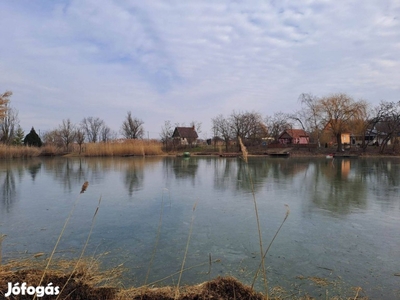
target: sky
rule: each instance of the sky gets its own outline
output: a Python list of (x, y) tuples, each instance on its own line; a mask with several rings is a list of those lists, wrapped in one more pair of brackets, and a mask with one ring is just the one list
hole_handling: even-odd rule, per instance
[(41, 133), (57, 128), (65, 118), (77, 124), (85, 117), (100, 117), (114, 131), (119, 132), (127, 112), (131, 111), (133, 116), (143, 120), (146, 137), (157, 138), (166, 120), (188, 126), (193, 121), (202, 122), (200, 138), (212, 137), (211, 120), (219, 114), (227, 116), (234, 111), (255, 111), (266, 117), (279, 111), (290, 113), (300, 109), (299, 94), (308, 93), (321, 97), (336, 93), (345, 93), (357, 100), (365, 100), (375, 107), (382, 101), (400, 101), (400, 0), (334, 0), (263, 1), (175, 0), (168, 1), (154, 0), (119, 1), (103, 0), (22, 0), (14, 1), (0, 0), (0, 93), (12, 90), (11, 105), (19, 111), (20, 124), (27, 134), (32, 127)]

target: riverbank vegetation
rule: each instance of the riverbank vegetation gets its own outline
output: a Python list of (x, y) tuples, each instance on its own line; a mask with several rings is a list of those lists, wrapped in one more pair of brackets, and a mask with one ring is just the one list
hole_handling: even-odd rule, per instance
[[(113, 130), (101, 118), (90, 116), (86, 117), (76, 124), (69, 118), (63, 119), (59, 125), (55, 128), (37, 133), (33, 127), (26, 136), (19, 123), (18, 111), (10, 105), (11, 91), (0, 94), (0, 143), (9, 146), (43, 146), (48, 147), (38, 153), (45, 155), (57, 155), (64, 154), (88, 156), (149, 155), (162, 154), (162, 148), (166, 152), (174, 152), (185, 151), (196, 152), (195, 147), (201, 152), (206, 151), (211, 145), (220, 152), (240, 151), (238, 140), (240, 138), (251, 154), (258, 152), (265, 152), (266, 148), (281, 146), (294, 147), (303, 146), (308, 147), (310, 153), (318, 154), (324, 148), (332, 148), (330, 152), (340, 152), (348, 149), (361, 153), (368, 153), (372, 149), (379, 149), (380, 154), (400, 154), (400, 102), (391, 102), (383, 101), (373, 108), (366, 100), (356, 100), (346, 94), (338, 93), (320, 97), (309, 94), (300, 94), (298, 101), (301, 109), (288, 113), (278, 112), (264, 116), (258, 111), (234, 111), (227, 116), (219, 115), (211, 119), (211, 134), (200, 139), (202, 122), (192, 121), (189, 128), (180, 123), (173, 123), (169, 120), (165, 121), (159, 132), (159, 138), (150, 141), (149, 132), (144, 129), (144, 121), (128, 112), (122, 121), (119, 130)], [(37, 155), (30, 151), (13, 148), (8, 148), (7, 154), (3, 151), (2, 157), (23, 157)], [(196, 138), (189, 138), (178, 135), (173, 137), (174, 129), (192, 129)], [(302, 136), (281, 138), (285, 131), (301, 131)], [(160, 148), (157, 143), (163, 143)]]

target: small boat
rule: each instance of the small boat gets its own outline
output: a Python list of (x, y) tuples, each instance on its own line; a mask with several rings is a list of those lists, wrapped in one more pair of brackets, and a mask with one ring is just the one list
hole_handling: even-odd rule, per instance
[(330, 154), (326, 155), (326, 158), (329, 159), (333, 159), (334, 157), (334, 155), (333, 154)]
[(290, 156), (290, 152), (272, 152), (268, 154), (269, 156), (274, 157), (288, 157)]
[(178, 154), (175, 156), (179, 157), (183, 157), (187, 158), (191, 156), (190, 152), (185, 152), (181, 154)]
[(358, 154), (348, 153), (336, 153), (335, 152), (334, 157), (339, 158), (358, 158), (359, 156)]

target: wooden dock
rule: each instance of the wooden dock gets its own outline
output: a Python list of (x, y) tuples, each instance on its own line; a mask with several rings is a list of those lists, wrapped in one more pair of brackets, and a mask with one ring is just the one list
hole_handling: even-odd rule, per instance
[(291, 148), (284, 148), (278, 149), (274, 148), (276, 149), (269, 149), (267, 150), (267, 154), (272, 157), (289, 157), (290, 155)]

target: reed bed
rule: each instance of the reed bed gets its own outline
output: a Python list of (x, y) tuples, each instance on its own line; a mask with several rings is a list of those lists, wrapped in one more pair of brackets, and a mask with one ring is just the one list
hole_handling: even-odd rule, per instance
[(41, 150), (40, 149), (36, 147), (22, 146), (18, 146), (0, 145), (0, 158), (2, 159), (19, 158), (23, 158), (39, 156), (41, 154)]
[(162, 144), (159, 142), (150, 140), (125, 140), (127, 141), (119, 142), (93, 143), (91, 143), (84, 145), (81, 155), (90, 157), (95, 156), (138, 156), (155, 155), (159, 155), (163, 154), (162, 148)]

